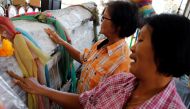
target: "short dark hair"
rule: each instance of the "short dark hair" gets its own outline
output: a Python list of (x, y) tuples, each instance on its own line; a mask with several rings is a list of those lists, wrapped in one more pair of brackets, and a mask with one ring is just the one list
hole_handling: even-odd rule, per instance
[(111, 20), (113, 24), (116, 28), (120, 28), (119, 31), (119, 37), (123, 38), (124, 37), (128, 37), (133, 34), (135, 33), (133, 32), (135, 32), (138, 25), (138, 18), (139, 20), (138, 10), (137, 6), (133, 3), (128, 2), (124, 1), (110, 1), (112, 2), (108, 2), (107, 5), (108, 12), (111, 18)]
[(167, 75), (170, 76), (178, 77), (184, 74), (189, 74), (190, 70), (190, 20), (187, 18), (183, 16), (178, 15), (166, 14), (162, 14), (160, 15), (156, 15), (145, 19), (145, 23), (152, 28), (151, 39), (152, 44), (154, 52), (154, 58), (157, 65), (157, 70), (162, 73)]

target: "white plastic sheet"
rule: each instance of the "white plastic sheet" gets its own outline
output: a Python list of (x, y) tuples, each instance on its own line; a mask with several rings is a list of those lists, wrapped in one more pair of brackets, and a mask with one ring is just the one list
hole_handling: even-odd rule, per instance
[(0, 100), (3, 105), (5, 108), (6, 109), (27, 109), (26, 105), (23, 102), (18, 96), (6, 82), (0, 75), (0, 90), (1, 88), (0, 93)]

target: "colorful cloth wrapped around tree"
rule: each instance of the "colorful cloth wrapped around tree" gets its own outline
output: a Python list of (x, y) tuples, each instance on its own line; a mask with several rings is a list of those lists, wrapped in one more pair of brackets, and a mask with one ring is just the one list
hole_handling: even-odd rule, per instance
[[(13, 25), (10, 20), (7, 19), (9, 18), (1, 17), (1, 20), (5, 20), (4, 27), (7, 27), (8, 30), (12, 30), (13, 31), (12, 34), (13, 36), (10, 38), (13, 40), (13, 44), (15, 51), (14, 51), (17, 62), (18, 62), (24, 76), (25, 77), (35, 77), (37, 80), (38, 78), (39, 73), (40, 75), (38, 68), (38, 64), (36, 63), (40, 63), (44, 65), (45, 65), (50, 58), (47, 54), (45, 54), (42, 52), (34, 45), (30, 42), (25, 39), (22, 34), (21, 34), (17, 32), (16, 31)], [(28, 105), (29, 109), (37, 109), (39, 108), (44, 109), (44, 105), (40, 105), (38, 104), (43, 104), (42, 98), (40, 96), (36, 96), (31, 94), (28, 94)], [(44, 80), (42, 84), (45, 84), (45, 80)], [(40, 62), (37, 62), (37, 58), (38, 60)], [(37, 105), (37, 101), (39, 102)], [(24, 55), (22, 54), (25, 53)]]
[[(62, 84), (62, 82), (60, 74), (65, 72), (58, 70), (58, 66), (60, 66), (60, 55), (61, 53), (56, 51), (60, 49), (55, 43), (52, 42), (52, 41), (45, 32), (43, 28), (50, 28), (54, 30), (54, 26), (37, 21), (25, 20), (14, 20), (13, 23), (16, 28), (16, 30), (22, 33), (25, 39), (35, 45), (35, 47), (40, 48), (41, 48), (41, 50), (47, 54), (52, 55), (51, 59), (48, 63), (46, 68), (45, 69), (49, 74), (50, 79), (46, 78), (46, 84), (55, 89), (67, 91), (67, 86), (65, 89), (65, 84)], [(71, 35), (71, 39), (67, 38), (68, 42), (72, 41), (73, 45), (79, 49), (79, 50), (83, 51), (83, 48), (89, 48), (93, 42), (94, 37), (93, 34), (93, 21), (91, 21), (92, 14), (87, 10), (78, 6), (74, 6), (61, 10), (50, 11), (62, 25), (64, 25), (70, 33), (69, 34)], [(7, 81), (11, 81), (11, 78), (5, 73), (7, 70), (12, 71), (21, 76), (23, 75), (20, 67), (18, 64), (18, 62), (14, 56), (9, 56), (11, 57), (0, 57), (0, 71), (3, 71), (0, 75), (1, 76)], [(20, 88), (15, 86), (12, 81), (8, 84), (15, 89), (14, 90), (23, 101), (24, 102), (26, 101), (25, 94)], [(11, 34), (14, 32), (7, 32), (8, 39), (9, 39), (13, 40), (13, 36), (17, 33)], [(88, 3), (87, 6), (92, 7), (93, 10), (95, 6), (96, 5), (90, 3), (90, 6)], [(73, 67), (77, 68), (76, 65), (76, 61), (74, 66), (70, 65), (69, 68)], [(81, 31), (82, 28), (86, 32), (82, 31), (82, 33), (78, 33), (79, 29)], [(32, 13), (28, 15), (34, 14), (33, 15), (35, 16), (40, 13)], [(55, 104), (54, 102), (53, 105), (51, 103), (51, 109)], [(65, 81), (67, 82), (70, 77), (68, 79), (67, 76)], [(75, 72), (71, 72), (71, 68), (68, 72), (74, 73)], [(47, 80), (51, 80), (49, 84)], [(4, 29), (8, 28), (4, 26), (3, 29)], [(28, 37), (29, 34), (31, 37)], [(54, 18), (52, 17), (52, 19), (56, 19)], [(38, 64), (37, 62), (37, 66), (39, 66)], [(32, 36), (33, 39), (31, 39)], [(37, 103), (39, 103), (38, 100)], [(21, 16), (16, 16), (19, 17)], [(2, 29), (1, 27), (0, 30)], [(54, 72), (59, 72), (57, 73)], [(60, 81), (61, 83), (58, 82)]]
[[(55, 27), (56, 31), (61, 37), (63, 39), (67, 41), (68, 41), (68, 38), (70, 42), (70, 39), (69, 38), (65, 36), (64, 30), (61, 28), (63, 28), (59, 22), (60, 21), (58, 21), (52, 16), (48, 16), (50, 15), (48, 12), (47, 16), (45, 13), (39, 13), (35, 15), (23, 15), (18, 17), (12, 18), (13, 22), (15, 20), (25, 20), (38, 21), (44, 23), (51, 24)], [(67, 75), (70, 71), (72, 74), (71, 78), (72, 80), (72, 85), (73, 85), (71, 90), (73, 91), (71, 92), (75, 92), (76, 90), (76, 78), (74, 68), (72, 64), (73, 64), (72, 61), (73, 61), (69, 54), (67, 52), (64, 47), (61, 47), (62, 57), (62, 61), (60, 61), (60, 67), (59, 67), (61, 71), (65, 72), (64, 74), (66, 75), (62, 75), (62, 79), (63, 81), (61, 82), (66, 83), (67, 79)]]

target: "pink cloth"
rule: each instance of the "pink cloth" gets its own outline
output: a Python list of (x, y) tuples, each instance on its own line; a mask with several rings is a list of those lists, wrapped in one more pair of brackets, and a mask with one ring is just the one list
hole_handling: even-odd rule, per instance
[[(93, 89), (85, 92), (80, 95), (80, 102), (82, 106), (86, 109), (122, 109), (123, 107), (127, 102), (137, 82), (136, 83), (136, 79), (133, 74), (127, 73), (129, 74), (121, 73), (116, 75), (115, 75), (107, 79), (103, 82)], [(175, 86), (175, 82), (172, 80), (166, 88), (162, 91), (143, 103), (143, 104), (136, 108), (137, 109), (186, 109), (186, 108), (181, 100), (181, 99), (176, 90)]]

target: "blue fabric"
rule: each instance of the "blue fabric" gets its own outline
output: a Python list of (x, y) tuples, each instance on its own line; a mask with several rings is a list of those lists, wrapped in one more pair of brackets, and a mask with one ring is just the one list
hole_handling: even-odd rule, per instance
[(137, 40), (139, 35), (140, 29), (137, 29), (135, 39), (135, 43)]
[(148, 9), (150, 10), (146, 10), (143, 12), (144, 16), (144, 17), (148, 17), (152, 15), (153, 12), (154, 14), (154, 10)]
[(182, 82), (187, 86), (188, 86), (189, 81), (189, 77), (185, 74), (178, 79)]
[(185, 85), (182, 81), (176, 79), (175, 81), (176, 85), (176, 87), (177, 91), (181, 98), (183, 102), (188, 109), (190, 109), (190, 88)]
[(50, 81), (48, 69), (47, 63), (45, 66), (45, 74), (47, 87), (50, 87)]

